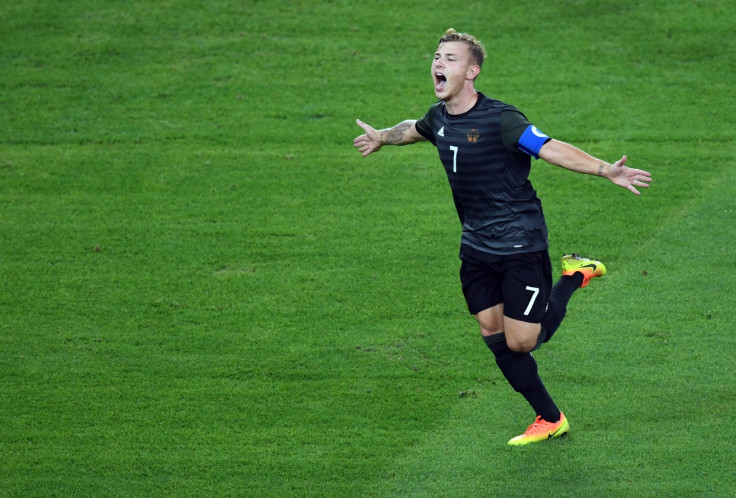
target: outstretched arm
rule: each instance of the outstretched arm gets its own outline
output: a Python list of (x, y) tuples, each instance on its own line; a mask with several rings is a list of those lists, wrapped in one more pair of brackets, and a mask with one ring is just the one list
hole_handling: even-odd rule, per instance
[(391, 128), (381, 130), (377, 130), (358, 119), (356, 123), (366, 132), (354, 139), (354, 147), (359, 149), (363, 156), (376, 152), (384, 145), (405, 145), (427, 140), (417, 131), (415, 126), (416, 120), (407, 120), (400, 123)]
[(636, 187), (647, 188), (652, 180), (649, 172), (625, 166), (627, 159), (625, 155), (619, 160), (612, 164), (604, 162), (569, 144), (552, 139), (539, 150), (539, 157), (552, 164), (560, 166), (570, 170), (586, 174), (601, 176), (607, 178), (615, 184), (627, 189), (639, 196), (640, 194)]

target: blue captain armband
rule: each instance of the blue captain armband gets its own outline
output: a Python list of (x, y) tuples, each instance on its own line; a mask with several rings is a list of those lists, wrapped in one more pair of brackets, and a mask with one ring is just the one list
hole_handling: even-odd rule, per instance
[(536, 159), (539, 159), (539, 152), (544, 144), (551, 140), (548, 136), (544, 134), (533, 125), (529, 125), (518, 140), (518, 149), (532, 156)]

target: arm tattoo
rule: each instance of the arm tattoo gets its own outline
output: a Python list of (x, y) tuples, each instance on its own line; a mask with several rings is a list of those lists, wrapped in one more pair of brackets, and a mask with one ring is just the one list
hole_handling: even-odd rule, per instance
[(600, 164), (598, 170), (598, 176), (603, 176), (604, 166), (603, 164)]
[(386, 131), (386, 137), (385, 142), (388, 144), (392, 144), (394, 145), (399, 144), (403, 141), (404, 137), (404, 133), (411, 127), (411, 123), (401, 123)]

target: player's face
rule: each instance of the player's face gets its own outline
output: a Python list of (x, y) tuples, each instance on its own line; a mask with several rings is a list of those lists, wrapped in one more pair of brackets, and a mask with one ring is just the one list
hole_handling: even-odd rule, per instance
[(469, 71), (472, 66), (470, 59), (470, 52), (468, 46), (463, 42), (446, 42), (439, 45), (435, 54), (432, 66), (432, 73), (434, 81), (435, 93), (438, 99), (447, 101), (459, 93), (464, 87), (469, 76)]

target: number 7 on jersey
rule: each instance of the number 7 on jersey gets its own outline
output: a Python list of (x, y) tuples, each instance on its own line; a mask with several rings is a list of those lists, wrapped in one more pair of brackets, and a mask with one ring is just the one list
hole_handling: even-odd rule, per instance
[(457, 173), (457, 158), (458, 150), (459, 150), (457, 146), (453, 145), (449, 147), (452, 152), (453, 150), (453, 173)]

